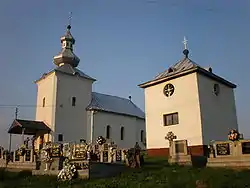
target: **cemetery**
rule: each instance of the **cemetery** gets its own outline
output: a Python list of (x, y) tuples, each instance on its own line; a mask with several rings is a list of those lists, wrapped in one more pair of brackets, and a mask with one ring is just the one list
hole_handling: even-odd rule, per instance
[[(51, 175), (58, 176), (58, 178), (64, 180), (73, 178), (76, 173), (79, 179), (87, 179), (91, 177), (104, 177), (110, 174), (114, 174), (126, 169), (125, 165), (134, 168), (141, 164), (137, 161), (136, 155), (140, 155), (140, 148), (122, 149), (118, 148), (113, 142), (107, 144), (105, 138), (99, 136), (96, 144), (87, 144), (86, 142), (74, 143), (55, 143), (47, 142), (40, 151), (35, 151), (32, 147), (28, 147), (27, 140), (23, 142), (27, 142), (14, 152), (9, 152), (3, 148), (0, 149), (0, 168), (23, 170), (28, 170), (32, 171), (32, 175)], [(137, 159), (141, 160), (142, 156)]]

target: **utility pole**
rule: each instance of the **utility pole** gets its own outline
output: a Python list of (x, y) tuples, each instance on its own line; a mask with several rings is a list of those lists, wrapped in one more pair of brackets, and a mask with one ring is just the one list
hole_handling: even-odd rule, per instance
[[(12, 139), (12, 135), (10, 132), (9, 139), (9, 154), (11, 151)], [(18, 107), (16, 107), (15, 110), (15, 119), (17, 119), (18, 115)]]
[(16, 107), (15, 110), (15, 119), (17, 119), (18, 115), (18, 107)]

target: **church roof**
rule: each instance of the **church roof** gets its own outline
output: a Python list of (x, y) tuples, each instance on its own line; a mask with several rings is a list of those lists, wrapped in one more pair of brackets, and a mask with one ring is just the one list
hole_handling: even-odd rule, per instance
[(91, 80), (96, 81), (95, 79), (89, 76), (78, 69), (68, 64), (63, 64), (65, 65), (59, 66), (49, 72), (42, 75), (43, 76), (34, 82), (37, 82), (41, 80), (41, 79), (45, 78), (49, 75), (54, 72), (58, 72), (69, 75), (74, 76), (79, 76), (83, 78)]
[(204, 68), (197, 64), (193, 61), (187, 57), (184, 58), (172, 66), (168, 69), (156, 76), (154, 79), (147, 82), (143, 83), (139, 85), (142, 88), (144, 88), (152, 86), (163, 82), (189, 74), (196, 72), (200, 73), (210, 78), (215, 80), (232, 88), (236, 88), (236, 85), (213, 73), (211, 68), (207, 70), (207, 69)]
[(92, 92), (92, 98), (91, 102), (87, 108), (87, 110), (95, 110), (108, 112), (125, 115), (137, 117), (143, 119), (145, 118), (145, 115), (143, 111), (139, 108), (129, 99), (119, 97), (115, 96), (108, 95), (95, 92)]

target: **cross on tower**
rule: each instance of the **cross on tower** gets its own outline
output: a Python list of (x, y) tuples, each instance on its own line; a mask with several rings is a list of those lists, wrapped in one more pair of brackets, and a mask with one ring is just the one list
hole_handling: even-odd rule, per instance
[(69, 24), (70, 25), (71, 25), (72, 17), (72, 12), (69, 12), (69, 18), (68, 16)]
[(184, 45), (184, 49), (187, 49), (187, 42), (188, 42), (185, 36), (184, 37), (183, 43)]

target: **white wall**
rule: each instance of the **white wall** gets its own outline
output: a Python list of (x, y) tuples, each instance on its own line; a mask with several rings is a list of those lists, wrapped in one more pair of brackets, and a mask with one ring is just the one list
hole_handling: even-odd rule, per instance
[[(55, 118), (56, 100), (56, 96), (57, 78), (55, 74), (56, 73), (52, 73), (48, 75), (43, 79), (37, 82), (37, 101), (36, 116), (35, 120), (40, 121), (44, 121), (51, 129), (53, 132), (55, 129)], [(43, 98), (45, 98), (45, 107), (43, 107)], [(45, 138), (46, 140), (48, 139), (46, 138)]]
[[(55, 130), (56, 134), (54, 136), (56, 142), (58, 139), (58, 134), (63, 134), (64, 141), (80, 141), (80, 139), (85, 139), (87, 136), (87, 116), (86, 107), (90, 104), (92, 95), (92, 85), (93, 81), (76, 76), (72, 76), (64, 74), (58, 72), (56, 73), (57, 77), (57, 92), (56, 103), (57, 103), (55, 123)], [(72, 106), (71, 101), (72, 101), (72, 97), (76, 97), (76, 106)]]
[[(204, 144), (208, 144), (212, 140), (227, 140), (227, 135), (230, 130), (234, 128), (238, 129), (236, 110), (234, 94), (234, 90), (228, 87), (202, 75), (198, 74), (198, 81), (199, 93), (201, 113), (202, 127), (203, 136)], [(213, 92), (213, 85), (217, 83), (220, 87), (220, 92), (217, 97)]]
[[(188, 75), (171, 80), (160, 84), (145, 88), (145, 107), (146, 119), (147, 149), (160, 148), (164, 148), (169, 147), (168, 142), (165, 138), (166, 134), (171, 130), (177, 137), (177, 139), (187, 139), (190, 146), (195, 145), (202, 145), (201, 125), (200, 112), (197, 79), (197, 73), (193, 73)], [(175, 112), (179, 112), (179, 124), (170, 126), (164, 126), (163, 117), (164, 114), (174, 113)], [(174, 84), (175, 90), (173, 95), (169, 97), (166, 97), (163, 92), (164, 87), (168, 83)]]
[[(145, 121), (141, 119), (134, 117), (119, 115), (113, 113), (101, 112), (99, 111), (94, 114), (94, 129), (93, 140), (96, 141), (97, 137), (100, 136), (106, 137), (106, 128), (108, 124), (111, 128), (111, 140), (115, 142), (120, 148), (129, 148), (134, 147), (135, 143), (138, 142), (142, 148), (144, 148), (143, 143), (140, 142), (140, 130), (144, 130), (145, 133)], [(122, 125), (124, 128), (124, 140), (121, 140), (121, 129)]]

